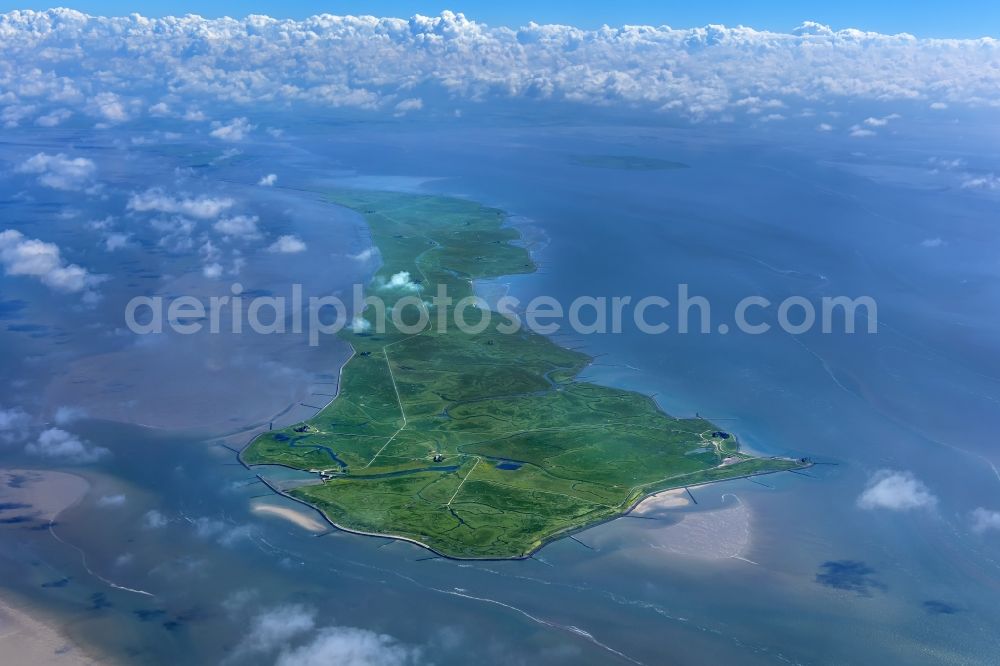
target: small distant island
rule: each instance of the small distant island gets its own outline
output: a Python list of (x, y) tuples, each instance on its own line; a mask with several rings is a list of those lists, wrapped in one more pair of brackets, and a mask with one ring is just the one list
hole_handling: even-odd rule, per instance
[[(491, 325), (479, 334), (431, 330), (407, 336), (389, 326), (386, 334), (341, 332), (356, 351), (342, 369), (338, 397), (307, 422), (259, 435), (240, 455), (246, 465), (276, 464), (317, 473), (319, 482), (290, 489), (285, 494), (317, 508), (337, 527), (354, 532), (410, 540), (448, 557), (466, 559), (506, 559), (526, 557), (552, 539), (624, 514), (645, 497), (667, 489), (801, 467), (807, 463), (793, 459), (754, 457), (741, 452), (735, 438), (704, 419), (677, 419), (663, 412), (649, 396), (576, 379), (592, 359), (529, 330), (505, 335), (496, 329), (503, 320), (495, 316)], [(473, 294), (473, 280), (535, 271), (529, 251), (515, 244), (519, 232), (505, 224), (504, 212), (461, 199), (386, 192), (343, 190), (326, 193), (330, 201), (362, 213), (384, 262), (370, 286), (389, 306), (402, 295), (379, 287), (403, 271), (419, 278), (423, 293), (432, 296), (443, 283), (455, 300)]]
[(570, 157), (571, 163), (578, 165), (597, 168), (639, 171), (672, 170), (689, 168), (688, 164), (656, 158), (631, 155), (574, 155)]

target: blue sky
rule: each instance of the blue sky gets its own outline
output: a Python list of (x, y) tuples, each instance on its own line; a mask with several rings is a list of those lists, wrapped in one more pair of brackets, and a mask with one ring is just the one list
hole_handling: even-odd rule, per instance
[(261, 13), (281, 17), (299, 18), (317, 13), (390, 15), (407, 17), (415, 13), (435, 15), (445, 8), (463, 12), (470, 17), (493, 25), (520, 25), (529, 21), (565, 23), (585, 27), (634, 23), (688, 27), (710, 23), (740, 24), (786, 32), (806, 19), (827, 23), (835, 28), (854, 27), (886, 33), (909, 32), (919, 36), (958, 37), (1000, 36), (1000, 3), (995, 0), (879, 0), (843, 0), (811, 3), (789, 0), (750, 2), (743, 0), (718, 0), (702, 2), (667, 0), (578, 0), (574, 2), (482, 1), (474, 0), (438, 1), (408, 0), (307, 2), (299, 0), (259, 0), (237, 3), (214, 0), (145, 0), (66, 0), (41, 3), (24, 0), (12, 3), (0, 0), (0, 10), (32, 8), (41, 9), (56, 5), (67, 6), (93, 14), (120, 15), (136, 11), (151, 16), (190, 13), (213, 16)]

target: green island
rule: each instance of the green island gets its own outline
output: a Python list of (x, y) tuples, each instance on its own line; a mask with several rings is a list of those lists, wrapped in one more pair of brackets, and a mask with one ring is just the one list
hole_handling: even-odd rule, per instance
[[(343, 367), (337, 398), (307, 422), (258, 435), (240, 455), (246, 465), (274, 464), (316, 472), (321, 482), (294, 487), (284, 493), (318, 509), (337, 527), (356, 532), (411, 540), (447, 557), (467, 559), (525, 558), (552, 539), (624, 514), (645, 497), (667, 489), (802, 467), (807, 463), (792, 459), (754, 457), (740, 452), (735, 439), (704, 419), (676, 419), (663, 412), (649, 396), (576, 379), (592, 359), (525, 328), (513, 334), (497, 329), (508, 320), (497, 316), (478, 334), (429, 326), (424, 333), (407, 335), (387, 325), (385, 333), (341, 331), (356, 352)], [(383, 261), (367, 289), (391, 306), (406, 295), (430, 298), (442, 283), (455, 300), (473, 295), (473, 280), (531, 272), (535, 265), (502, 211), (457, 198), (348, 190), (325, 193), (330, 201), (362, 213)], [(430, 309), (432, 324), (439, 314), (453, 315), (446, 307)], [(413, 306), (398, 309), (415, 320), (419, 311)], [(374, 306), (363, 314), (374, 325)]]

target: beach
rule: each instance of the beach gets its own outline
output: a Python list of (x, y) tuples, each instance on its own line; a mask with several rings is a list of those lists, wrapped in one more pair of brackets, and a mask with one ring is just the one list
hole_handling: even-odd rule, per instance
[(326, 531), (327, 527), (316, 519), (297, 510), (264, 502), (254, 502), (251, 509), (254, 514), (268, 516), (274, 516), (292, 523), (306, 530), (317, 533)]
[[(7, 593), (0, 591), (0, 650), (4, 663), (16, 664), (61, 665), (76, 666), (103, 663), (88, 656), (59, 629), (57, 624), (33, 610), (28, 609)], [(41, 523), (53, 521), (65, 509), (76, 504), (86, 495), (90, 485), (83, 477), (60, 472), (17, 469), (0, 469), (0, 508), (0, 516), (13, 519), (15, 514)]]

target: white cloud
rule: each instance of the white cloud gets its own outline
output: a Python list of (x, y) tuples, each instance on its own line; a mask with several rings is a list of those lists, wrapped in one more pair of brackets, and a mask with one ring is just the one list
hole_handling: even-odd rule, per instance
[(20, 407), (15, 407), (7, 409), (0, 408), (0, 443), (12, 443), (24, 440), (28, 435), (28, 431), (32, 421), (31, 417)]
[(172, 114), (169, 105), (163, 102), (159, 102), (149, 107), (148, 112), (151, 116), (158, 117), (166, 117)]
[(210, 279), (217, 279), (223, 275), (223, 266), (217, 262), (212, 262), (203, 266), (203, 276)]
[(0, 122), (2, 122), (4, 128), (10, 129), (18, 127), (21, 121), (34, 113), (35, 107), (31, 105), (11, 105), (5, 107), (0, 113)]
[(351, 324), (352, 331), (356, 334), (364, 333), (371, 329), (372, 325), (367, 319), (359, 315), (354, 317)]
[(179, 253), (190, 251), (194, 245), (193, 233), (197, 224), (192, 220), (179, 216), (168, 218), (157, 218), (150, 221), (150, 226), (161, 234), (158, 244), (172, 252)]
[(123, 122), (129, 119), (129, 115), (119, 96), (111, 92), (102, 92), (92, 97), (88, 102), (87, 109), (89, 113), (111, 123), (116, 123)]
[(240, 215), (220, 219), (215, 223), (213, 228), (218, 232), (226, 236), (245, 238), (254, 238), (260, 235), (257, 226), (258, 219), (256, 216)]
[(876, 132), (871, 130), (862, 128), (858, 125), (853, 125), (850, 130), (850, 137), (861, 138), (876, 136)]
[(60, 426), (67, 426), (87, 417), (87, 411), (82, 408), (71, 406), (59, 406), (54, 415), (54, 422)]
[(191, 122), (202, 122), (207, 120), (207, 116), (200, 110), (196, 108), (188, 108), (182, 117), (185, 120)]
[(277, 181), (277, 175), (272, 173), (261, 177), (257, 184), (260, 186), (273, 186)]
[(127, 497), (123, 494), (117, 494), (113, 495), (101, 496), (96, 503), (98, 507), (107, 508), (124, 506)]
[(235, 142), (242, 141), (256, 126), (250, 124), (249, 120), (245, 117), (233, 118), (229, 123), (222, 123), (215, 120), (212, 124), (211, 136), (222, 140)]
[(57, 109), (47, 114), (40, 116), (35, 120), (35, 124), (42, 127), (53, 127), (58, 125), (70, 118), (73, 114), (69, 109)]
[(320, 630), (308, 644), (285, 650), (280, 653), (275, 666), (326, 666), (330, 664), (341, 666), (405, 666), (418, 664), (421, 660), (421, 651), (417, 648), (400, 644), (392, 637), (365, 629), (349, 627), (329, 627)]
[(383, 283), (380, 288), (383, 289), (394, 289), (408, 291), (418, 291), (420, 286), (411, 280), (411, 274), (407, 271), (401, 271), (392, 275), (389, 280)]
[(978, 534), (982, 534), (988, 531), (996, 530), (1000, 531), (1000, 511), (994, 511), (979, 507), (972, 512), (972, 530)]
[(857, 500), (858, 506), (864, 509), (885, 509), (897, 511), (905, 511), (922, 508), (933, 508), (937, 503), (937, 499), (921, 481), (916, 478), (909, 472), (884, 469), (879, 471), (872, 476), (866, 488)]
[(87, 223), (87, 228), (97, 231), (102, 231), (110, 229), (114, 225), (115, 219), (113, 216), (106, 216), (105, 218), (98, 220), (92, 220)]
[(277, 607), (258, 614), (251, 622), (247, 638), (242, 643), (238, 651), (241, 655), (273, 652), (295, 637), (312, 630), (315, 626), (315, 611), (302, 605), (291, 604)]
[(938, 157), (935, 156), (928, 159), (928, 163), (937, 169), (952, 170), (958, 169), (965, 166), (965, 161), (961, 158), (954, 158), (950, 159)]
[(352, 255), (347, 255), (352, 259), (363, 263), (367, 262), (377, 255), (377, 251), (374, 247), (370, 247), (356, 254)]
[[(316, 610), (300, 604), (287, 604), (263, 611), (250, 620), (246, 637), (236, 648), (226, 662), (237, 663), (247, 659), (278, 652), (276, 666), (326, 666), (333, 664), (340, 666), (414, 666), (421, 662), (421, 649), (401, 644), (390, 636), (359, 628), (333, 626), (317, 628)], [(235, 613), (240, 611), (257, 595), (245, 592), (237, 604), (229, 604)], [(292, 645), (306, 637), (307, 641), (296, 646)]]
[(928, 238), (921, 241), (921, 246), (927, 248), (937, 248), (946, 244), (939, 236), (934, 238)]
[(308, 248), (303, 241), (294, 235), (282, 235), (273, 243), (268, 247), (268, 251), (274, 253), (285, 253), (283, 254), (299, 253), (304, 251)]
[(215, 244), (210, 240), (206, 240), (199, 248), (199, 253), (205, 261), (213, 261), (221, 257), (221, 252)]
[(117, 232), (107, 233), (104, 239), (105, 248), (109, 253), (124, 248), (128, 246), (131, 235), (126, 233)]
[(829, 132), (833, 130), (833, 126), (827, 123), (821, 123), (816, 127), (817, 131), (824, 132)]
[(948, 108), (948, 104), (941, 102), (934, 102), (929, 105), (930, 110), (944, 110)]
[(402, 116), (409, 112), (419, 110), (423, 108), (423, 101), (419, 98), (408, 98), (401, 101), (394, 106), (395, 116)]
[(43, 185), (55, 189), (73, 191), (84, 190), (92, 186), (93, 179), (96, 174), (96, 165), (92, 160), (80, 157), (71, 159), (62, 153), (51, 155), (41, 152), (19, 164), (15, 171), (21, 173), (38, 175), (38, 182)]
[(143, 526), (148, 529), (158, 529), (167, 525), (169, 521), (164, 514), (157, 510), (153, 509), (146, 512), (143, 517)]
[[(1000, 102), (1000, 70), (994, 67), (1000, 47), (995, 39), (922, 39), (906, 34), (886, 35), (854, 29), (835, 30), (809, 21), (790, 33), (715, 25), (683, 29), (660, 26), (601, 27), (592, 31), (571, 26), (530, 24), (516, 29), (487, 26), (451, 12), (408, 19), (321, 15), (294, 21), (255, 15), (240, 19), (112, 17), (90, 17), (70, 9), (13, 12), (0, 15), (0, 62), (8, 63), (3, 89), (17, 92), (3, 101), (17, 106), (35, 98), (80, 105), (111, 123), (129, 118), (139, 96), (171, 100), (191, 121), (205, 120), (194, 101), (255, 109), (263, 105), (286, 109), (293, 104), (380, 109), (396, 114), (416, 108), (412, 90), (427, 90), (420, 102), (454, 108), (456, 100), (483, 101), (505, 98), (605, 105), (616, 103), (679, 112), (696, 119), (725, 114), (735, 108), (766, 110), (766, 104), (807, 105), (839, 101), (918, 102), (922, 108), (959, 105), (990, 107)], [(220, 139), (239, 140), (246, 135), (250, 122), (239, 118), (211, 129)], [(87, 99), (82, 90), (102, 91)], [(204, 46), (191, 55), (192, 43)]]
[(231, 546), (249, 537), (253, 529), (248, 525), (232, 525), (221, 520), (204, 517), (200, 517), (191, 521), (198, 537), (207, 540), (214, 540), (221, 545)]
[(961, 184), (962, 189), (1000, 190), (1000, 179), (993, 173), (983, 176), (974, 176), (966, 177)]
[(161, 188), (152, 188), (142, 193), (133, 195), (127, 205), (128, 209), (139, 212), (159, 212), (171, 214), (175, 213), (201, 219), (209, 219), (214, 218), (234, 205), (233, 199), (226, 197), (219, 197), (215, 198), (204, 196), (193, 197), (185, 194), (175, 197), (169, 196)]
[(62, 258), (59, 247), (54, 244), (35, 239), (27, 239), (18, 231), (8, 229), (0, 233), (0, 261), (3, 265), (8, 276), (30, 276), (38, 279), (44, 284), (54, 290), (69, 293), (88, 292), (105, 280), (103, 276), (94, 275), (76, 264), (66, 264)]
[(96, 462), (110, 453), (108, 449), (93, 445), (64, 430), (57, 428), (50, 428), (43, 431), (39, 436), (37, 440), (26, 445), (25, 452), (36, 456), (73, 464), (83, 464)]

